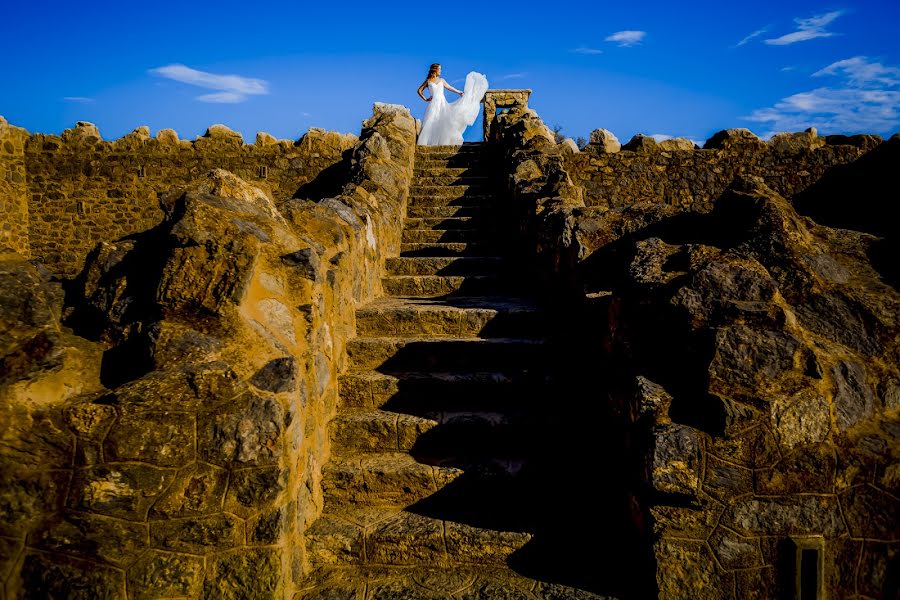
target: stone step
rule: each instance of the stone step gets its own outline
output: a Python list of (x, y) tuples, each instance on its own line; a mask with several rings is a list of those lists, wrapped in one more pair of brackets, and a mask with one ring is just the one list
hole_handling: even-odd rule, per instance
[(395, 452), (372, 453), (351, 454), (344, 456), (333, 456), (323, 469), (322, 485), (326, 501), (331, 506), (342, 504), (357, 504), (406, 506), (430, 496), (463, 474), (460, 468), (435, 466), (419, 462), (407, 453)]
[(328, 424), (333, 451), (337, 455), (349, 453), (372, 452), (408, 452), (423, 433), (438, 425), (437, 421), (417, 416), (369, 409), (363, 410), (342, 411)]
[(388, 276), (382, 278), (382, 286), (386, 295), (397, 297), (422, 298), (430, 298), (451, 295), (475, 295), (498, 294), (510, 289), (509, 283), (496, 275), (470, 275), (458, 276), (436, 275), (415, 275), (413, 276)]
[(518, 515), (516, 519), (499, 520), (496, 513), (508, 513), (520, 505), (526, 482), (526, 461), (519, 459), (486, 459), (479, 462), (459, 461), (460, 467), (420, 462), (408, 454), (396, 452), (377, 452), (333, 456), (323, 469), (322, 485), (326, 504), (333, 510), (338, 507), (353, 506), (407, 507), (420, 502), (421, 514), (452, 514), (455, 520), (478, 524), (500, 521), (504, 528), (520, 529), (529, 520), (527, 515)]
[(511, 371), (531, 368), (545, 362), (547, 350), (546, 340), (521, 338), (476, 338), (390, 337), (356, 337), (347, 341), (347, 354), (350, 368), (360, 370), (373, 369), (385, 373), (397, 372), (430, 371), (446, 372), (479, 370)]
[(484, 150), (484, 142), (465, 142), (460, 145), (416, 145), (416, 155), (420, 156), (440, 154), (451, 154), (482, 153)]
[(414, 169), (466, 169), (481, 170), (490, 169), (492, 165), (485, 156), (478, 154), (464, 154), (442, 157), (438, 157), (435, 155), (417, 156), (414, 163)]
[(452, 257), (405, 257), (387, 258), (385, 265), (386, 272), (391, 276), (434, 275), (451, 276), (497, 274), (503, 266), (505, 260), (501, 257)]
[(506, 566), (466, 565), (423, 565), (411, 567), (374, 565), (370, 566), (354, 565), (321, 570), (310, 577), (294, 600), (361, 600), (384, 599), (444, 600), (448, 599), (465, 600), (615, 600), (607, 595), (600, 595), (562, 584), (534, 580), (523, 576)]
[(418, 229), (444, 230), (473, 229), (479, 229), (485, 231), (491, 231), (495, 229), (495, 224), (492, 220), (482, 216), (475, 217), (471, 216), (463, 216), (455, 217), (407, 217), (404, 221), (404, 228), (413, 230)]
[(352, 370), (339, 376), (339, 405), (345, 409), (384, 408), (422, 415), (431, 415), (435, 412), (451, 408), (461, 410), (502, 410), (523, 409), (546, 399), (550, 383), (538, 370), (531, 371), (449, 372), (400, 372), (384, 373), (368, 370)]
[(407, 207), (407, 218), (439, 218), (462, 217), (493, 218), (495, 212), (492, 206), (484, 205), (462, 205), (440, 206), (430, 206), (414, 205)]
[(378, 452), (407, 452), (430, 464), (444, 464), (455, 461), (471, 462), (488, 458), (525, 456), (534, 440), (535, 428), (524, 409), (508, 407), (503, 410), (424, 410), (418, 415), (374, 409), (345, 409), (339, 412), (329, 424), (334, 456)]
[(416, 196), (458, 198), (474, 196), (481, 196), (490, 195), (491, 190), (489, 185), (483, 184), (459, 185), (433, 185), (429, 184), (421, 185), (414, 184), (410, 186), (410, 196)]
[(413, 173), (413, 178), (424, 177), (426, 178), (435, 176), (442, 177), (487, 176), (487, 172), (482, 168), (478, 168), (462, 166), (461, 167), (439, 166), (415, 166)]
[(420, 256), (427, 257), (450, 256), (486, 256), (496, 252), (496, 244), (489, 242), (437, 242), (435, 243), (402, 243), (400, 250), (401, 256), (409, 257)]
[[(510, 555), (531, 540), (531, 534), (517, 531), (499, 531), (420, 515), (395, 508), (352, 507), (336, 507), (335, 513), (326, 505), (326, 512), (306, 531), (307, 554), (314, 569), (342, 564), (427, 565), (467, 564), (482, 567), (488, 565), (505, 566)], [(419, 596), (395, 595), (384, 598), (415, 598)]]
[(404, 229), (401, 233), (401, 243), (422, 243), (445, 242), (474, 242), (483, 241), (487, 238), (491, 237), (491, 233), (475, 229), (453, 229), (445, 230), (423, 229)]
[(489, 177), (482, 175), (430, 175), (424, 176), (420, 175), (413, 178), (410, 185), (414, 187), (439, 186), (478, 186), (489, 187), (491, 180)]
[(506, 337), (543, 337), (546, 332), (545, 312), (534, 303), (524, 299), (485, 297), (461, 297), (446, 300), (434, 299), (414, 299), (382, 298), (356, 310), (356, 334), (361, 337), (398, 336)]
[(448, 195), (418, 194), (411, 194), (408, 199), (407, 206), (426, 206), (430, 207), (449, 206), (481, 206), (490, 209), (497, 207), (497, 201), (494, 195), (487, 194), (474, 194)]

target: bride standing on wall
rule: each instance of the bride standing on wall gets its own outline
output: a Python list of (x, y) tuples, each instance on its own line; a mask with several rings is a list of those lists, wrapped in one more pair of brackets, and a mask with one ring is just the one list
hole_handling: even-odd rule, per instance
[[(457, 90), (441, 78), (441, 64), (431, 64), (426, 80), (416, 90), (419, 96), (428, 103), (422, 123), (422, 128), (417, 141), (417, 145), (462, 145), (464, 129), (473, 124), (477, 118), (481, 101), (488, 88), (488, 83), (484, 75), (473, 71), (467, 74), (464, 91)], [(444, 88), (461, 95), (455, 102), (447, 102), (444, 96)], [(422, 93), (427, 86), (432, 96), (427, 97)]]

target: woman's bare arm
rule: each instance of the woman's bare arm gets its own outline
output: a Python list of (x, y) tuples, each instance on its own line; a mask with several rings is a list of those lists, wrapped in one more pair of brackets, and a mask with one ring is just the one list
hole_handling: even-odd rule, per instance
[(453, 87), (448, 83), (444, 80), (442, 80), (442, 82), (445, 88), (449, 90), (459, 94), (461, 97), (463, 94), (463, 92)]
[(417, 91), (417, 93), (424, 101), (429, 102), (431, 101), (431, 98), (426, 98), (423, 93), (423, 91), (427, 86), (428, 81), (424, 81), (419, 87)]

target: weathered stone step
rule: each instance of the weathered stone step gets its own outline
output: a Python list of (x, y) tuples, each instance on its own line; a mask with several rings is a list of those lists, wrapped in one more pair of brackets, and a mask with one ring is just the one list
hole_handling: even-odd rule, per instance
[(439, 275), (448, 276), (497, 274), (503, 266), (505, 259), (501, 257), (485, 257), (404, 257), (388, 258), (385, 265), (387, 274), (395, 276), (424, 275)]
[(382, 278), (382, 284), (385, 294), (396, 297), (431, 298), (452, 294), (465, 295), (474, 295), (497, 294), (509, 289), (508, 282), (495, 275), (463, 275), (457, 276), (435, 275), (390, 276)]
[(459, 176), (453, 175), (432, 175), (424, 176), (420, 175), (413, 178), (411, 185), (415, 187), (438, 186), (451, 186), (455, 187), (464, 186), (481, 186), (488, 187), (491, 182), (489, 177), (481, 175), (463, 175)]
[(462, 410), (506, 410), (528, 406), (540, 400), (548, 391), (548, 383), (544, 377), (533, 372), (504, 372), (500, 371), (484, 372), (401, 372), (383, 373), (368, 370), (360, 371), (353, 370), (339, 376), (339, 406), (350, 409), (377, 408), (383, 407), (424, 415), (451, 408)]
[(471, 154), (454, 155), (443, 157), (438, 157), (435, 155), (417, 156), (414, 163), (414, 169), (441, 169), (445, 168), (474, 169), (478, 170), (491, 168), (491, 164), (483, 154)]
[(338, 455), (347, 453), (372, 452), (408, 452), (423, 433), (438, 425), (437, 421), (413, 415), (375, 410), (355, 410), (341, 412), (328, 424), (334, 453)]
[[(306, 532), (307, 554), (314, 567), (331, 566), (336, 564), (431, 565), (463, 564), (483, 566), (488, 565), (504, 566), (511, 554), (526, 544), (533, 537), (529, 533), (510, 531), (498, 531), (419, 515), (394, 508), (352, 507), (339, 507), (339, 512), (332, 512), (329, 506), (326, 511)], [(385, 597), (415, 597), (406, 594)]]
[(422, 371), (446, 371), (484, 370), (509, 371), (526, 369), (543, 362), (546, 357), (547, 345), (543, 339), (511, 338), (440, 338), (418, 337), (356, 337), (347, 342), (347, 352), (350, 368), (359, 370), (374, 369), (384, 373)]
[(484, 205), (462, 205), (440, 206), (431, 206), (413, 205), (407, 207), (407, 218), (435, 218), (466, 217), (489, 218), (494, 216), (494, 211), (492, 206)]
[(414, 567), (368, 566), (354, 565), (323, 570), (313, 576), (294, 600), (357, 600), (390, 599), (442, 600), (446, 599), (465, 600), (615, 600), (608, 595), (602, 596), (557, 583), (537, 581), (522, 576), (506, 566), (423, 565)]
[(478, 168), (462, 166), (458, 167), (440, 166), (415, 166), (413, 174), (413, 178), (425, 177), (425, 178), (437, 176), (441, 177), (486, 176), (487, 172), (483, 168)]
[(486, 256), (494, 253), (496, 249), (496, 245), (491, 242), (437, 242), (433, 243), (401, 243), (400, 255), (409, 257), (418, 256), (428, 257), (449, 256)]
[(516, 298), (474, 297), (460, 297), (446, 300), (382, 298), (356, 310), (356, 332), (359, 337), (398, 336), (509, 337), (542, 337), (546, 331), (545, 312), (533, 302)]
[(401, 234), (401, 243), (421, 243), (444, 242), (473, 242), (482, 241), (491, 236), (491, 233), (475, 229), (450, 229), (446, 230), (424, 229), (404, 229)]
[(509, 408), (503, 411), (469, 410), (442, 411), (432, 410), (422, 411), (425, 416), (363, 408), (340, 411), (329, 425), (334, 456), (378, 452), (411, 452), (423, 462), (438, 464), (448, 461), (469, 461), (490, 457), (524, 456), (534, 439), (534, 428), (526, 413)]
[(481, 196), (490, 195), (490, 187), (485, 184), (457, 185), (416, 185), (414, 184), (410, 186), (410, 196), (416, 196), (458, 198), (470, 196)]
[(410, 194), (408, 201), (408, 206), (429, 206), (433, 207), (442, 206), (482, 206), (490, 209), (497, 207), (497, 201), (494, 195), (473, 193), (472, 194), (450, 195), (416, 194)]
[(477, 217), (469, 216), (462, 216), (460, 217), (409, 217), (404, 220), (404, 228), (413, 230), (418, 229), (445, 230), (474, 229), (479, 229), (485, 231), (491, 231), (495, 229), (495, 224), (492, 220), (482, 216)]
[(547, 347), (543, 339), (511, 338), (457, 338), (413, 337), (363, 337), (348, 340), (347, 351), (351, 368), (360, 370), (373, 369), (387, 374), (420, 371), (430, 371), (447, 372), (483, 370), (510, 372), (529, 369), (545, 359)]
[(484, 151), (484, 142), (465, 142), (460, 145), (416, 145), (416, 155), (451, 154), (480, 153)]
[(324, 467), (322, 484), (326, 502), (332, 506), (340, 504), (357, 504), (407, 506), (429, 496), (462, 475), (463, 471), (453, 467), (431, 466), (417, 461), (407, 453), (395, 452), (353, 454), (333, 457)]

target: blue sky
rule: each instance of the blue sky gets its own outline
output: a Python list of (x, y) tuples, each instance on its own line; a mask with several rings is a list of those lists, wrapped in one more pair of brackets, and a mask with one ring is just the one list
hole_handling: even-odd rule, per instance
[[(532, 105), (547, 123), (572, 137), (587, 136), (594, 128), (608, 128), (624, 142), (636, 133), (703, 140), (722, 128), (747, 127), (760, 135), (817, 125), (821, 133), (871, 132), (888, 135), (900, 129), (900, 1), (692, 2), (544, 2), (540, 3), (440, 2), (215, 2), (69, 2), (13, 0), (0, 9), (7, 26), (0, 40), (4, 84), (0, 90), (0, 115), (32, 132), (58, 133), (82, 119), (97, 124), (104, 139), (115, 139), (141, 125), (175, 129), (183, 139), (193, 139), (214, 123), (226, 123), (252, 143), (257, 131), (296, 140), (311, 126), (357, 134), (374, 101), (405, 104), (420, 118), (426, 105), (414, 94), (431, 62), (442, 62), (445, 78), (459, 86), (470, 69), (486, 74), (492, 88), (532, 88)], [(480, 138), (480, 125), (469, 129), (465, 139)]]

